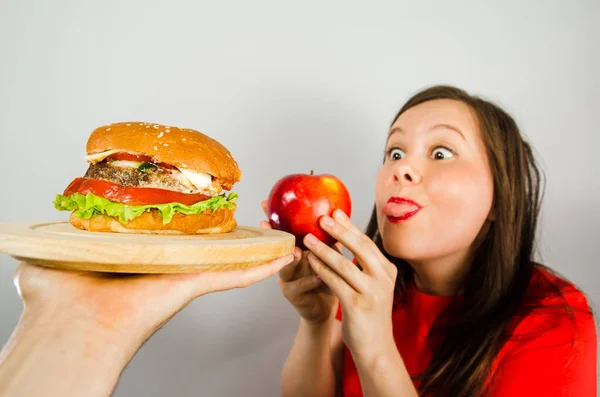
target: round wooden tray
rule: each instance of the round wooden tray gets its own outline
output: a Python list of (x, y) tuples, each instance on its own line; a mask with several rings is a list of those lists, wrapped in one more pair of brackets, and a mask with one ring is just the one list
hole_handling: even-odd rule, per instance
[(228, 233), (196, 235), (163, 235), (83, 231), (74, 227), (69, 222), (23, 223), (0, 223), (0, 252), (7, 254), (18, 260), (38, 265), (67, 269), (107, 272), (134, 273), (177, 273), (222, 270), (259, 266), (282, 256), (293, 253), (295, 242), (294, 235), (280, 231), (255, 227), (240, 226)]

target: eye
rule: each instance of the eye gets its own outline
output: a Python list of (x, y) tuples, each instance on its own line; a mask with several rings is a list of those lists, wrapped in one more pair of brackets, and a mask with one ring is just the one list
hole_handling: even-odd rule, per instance
[(399, 160), (403, 158), (405, 154), (403, 150), (398, 148), (393, 148), (389, 150), (388, 151), (388, 157), (392, 160)]
[(440, 146), (436, 148), (435, 149), (432, 154), (434, 159), (439, 160), (447, 159), (453, 157), (454, 153), (450, 149)]

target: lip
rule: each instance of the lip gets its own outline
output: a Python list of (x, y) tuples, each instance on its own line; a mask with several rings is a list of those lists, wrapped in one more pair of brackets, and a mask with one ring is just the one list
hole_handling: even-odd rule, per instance
[[(407, 198), (401, 197), (391, 197), (387, 202), (386, 206), (383, 208), (383, 212), (387, 217), (388, 221), (392, 223), (400, 223), (405, 221), (411, 218), (419, 212), (423, 208), (420, 204), (414, 201)], [(397, 215), (397, 211), (393, 211), (394, 205), (404, 205), (408, 207), (414, 207), (414, 209), (405, 212), (403, 210), (401, 215)]]

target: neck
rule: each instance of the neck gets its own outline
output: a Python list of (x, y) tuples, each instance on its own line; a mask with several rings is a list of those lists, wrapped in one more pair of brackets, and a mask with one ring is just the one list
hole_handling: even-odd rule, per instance
[(468, 262), (466, 253), (457, 253), (449, 257), (439, 258), (416, 262), (411, 261), (410, 263), (414, 271), (414, 280), (416, 288), (421, 292), (431, 295), (444, 296), (451, 296), (456, 294), (460, 289), (468, 268)]

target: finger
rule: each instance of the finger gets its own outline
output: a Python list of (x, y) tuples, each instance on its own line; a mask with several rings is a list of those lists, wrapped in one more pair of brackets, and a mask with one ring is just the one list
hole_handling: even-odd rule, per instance
[(302, 251), (297, 247), (295, 247), (294, 252), (294, 258), (292, 262), (280, 270), (279, 274), (281, 281), (287, 282), (293, 279), (294, 275), (299, 264), (302, 258)]
[(261, 206), (263, 211), (266, 217), (267, 215), (268, 217), (267, 204), (267, 200), (262, 200), (261, 202)]
[(261, 221), (259, 224), (261, 228), (269, 229), (273, 229), (272, 228), (271, 224), (267, 221)]
[[(344, 246), (339, 242), (337, 242), (333, 244), (333, 248), (341, 254), (344, 255)], [(356, 262), (356, 258), (353, 258), (353, 262), (358, 268), (358, 269), (362, 271), (362, 268), (358, 262)]]
[(361, 234), (363, 233), (350, 219), (345, 212), (339, 209), (336, 209), (332, 214), (333, 218), (340, 222), (341, 223), (348, 228), (356, 233)]
[(336, 242), (335, 244), (334, 242), (333, 248), (341, 254), (343, 253), (343, 246), (340, 242)]
[(322, 280), (315, 274), (311, 275), (300, 278), (289, 282), (285, 282), (281, 284), (282, 291), (284, 295), (291, 299), (296, 299), (300, 296), (323, 285)]
[[(317, 239), (314, 235), (310, 234), (305, 237), (304, 241), (310, 251), (330, 268), (338, 274), (348, 284), (356, 291), (360, 292), (365, 290), (365, 276), (352, 262), (335, 250)], [(311, 255), (308, 256), (310, 259)]]
[[(317, 288), (317, 292), (321, 292), (326, 294), (335, 296), (335, 295), (331, 289), (321, 280), (321, 286)], [(315, 276), (317, 276), (316, 274), (315, 272)], [(320, 275), (319, 278), (320, 280)]]
[[(337, 209), (332, 214), (334, 219), (339, 222), (350, 230), (361, 236), (364, 235), (363, 231), (358, 228), (343, 211)], [(390, 277), (395, 273), (395, 267), (376, 246), (374, 243), (372, 245), (377, 255), (380, 259), (381, 263), (384, 264), (384, 268)], [(371, 241), (371, 238), (366, 237)]]
[(308, 256), (309, 263), (315, 272), (326, 286), (342, 301), (345, 302), (353, 295), (357, 294), (357, 291), (351, 286), (334, 270), (312, 253), (311, 252)]
[(219, 272), (200, 273), (196, 275), (196, 279), (200, 284), (197, 292), (197, 296), (203, 295), (211, 292), (228, 290), (235, 288), (244, 288), (250, 285), (263, 280), (271, 276), (279, 271), (285, 266), (293, 261), (294, 256), (291, 254), (279, 258), (267, 264), (251, 268), (231, 270)]
[(344, 225), (340, 222), (328, 216), (323, 216), (320, 220), (320, 225), (325, 231), (351, 251), (357, 259), (366, 273), (375, 276), (387, 273), (383, 267), (385, 263), (379, 255), (379, 250), (371, 240), (361, 232), (357, 233), (355, 229), (351, 229)]
[(301, 253), (301, 259), (297, 267), (296, 268), (295, 273), (293, 277), (294, 279), (299, 278), (306, 276), (312, 275), (312, 276), (316, 275), (312, 269), (309, 263), (308, 264), (307, 256), (310, 251), (304, 251), (299, 248), (299, 249)]

